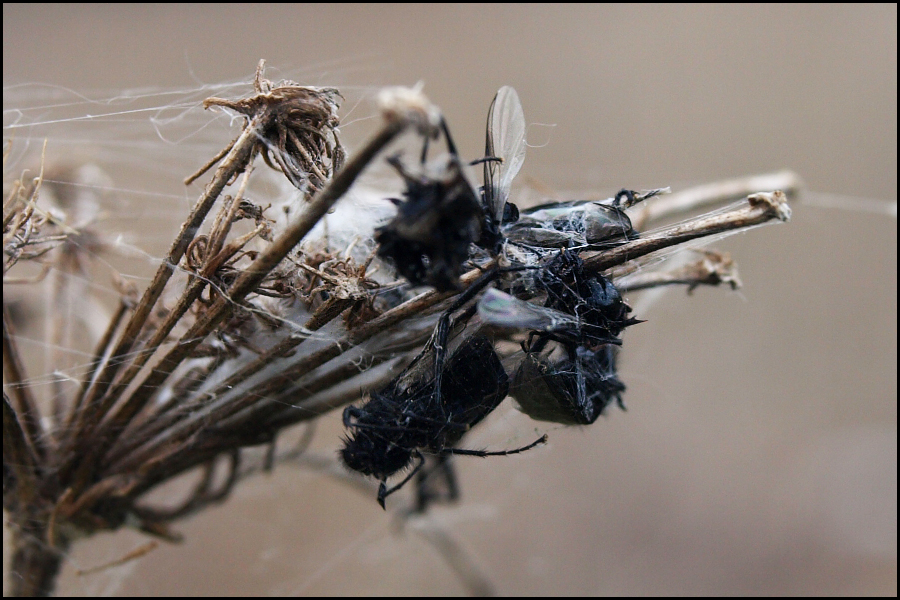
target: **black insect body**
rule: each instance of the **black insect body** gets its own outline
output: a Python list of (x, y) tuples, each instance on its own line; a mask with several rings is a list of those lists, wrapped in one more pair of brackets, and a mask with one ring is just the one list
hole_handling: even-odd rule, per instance
[(621, 394), (626, 387), (617, 377), (615, 359), (618, 348), (610, 343), (592, 350), (579, 346), (574, 348), (575, 357), (566, 355), (561, 359), (555, 361), (543, 354), (528, 353), (518, 366), (512, 380), (511, 394), (519, 404), (521, 410), (536, 420), (555, 422), (568, 425), (587, 425), (593, 423), (613, 400), (624, 410)]
[[(406, 169), (395, 156), (390, 161), (406, 182), (405, 200), (400, 202), (397, 216), (387, 225), (376, 230), (375, 238), (379, 245), (378, 256), (389, 259), (412, 284), (429, 284), (442, 291), (455, 289), (462, 265), (468, 257), (473, 243), (493, 254), (499, 253), (504, 237), (500, 227), (518, 219), (518, 209), (507, 201), (513, 179), (523, 165), (525, 149), (525, 126), (524, 115), (518, 96), (513, 88), (507, 86), (500, 89), (492, 102), (487, 121), (485, 158), (477, 162), (484, 162), (484, 184), (479, 194), (466, 177), (446, 124), (441, 123), (449, 154), (420, 173), (413, 173)], [(421, 163), (425, 168), (427, 140)]]
[[(543, 442), (544, 438), (522, 448), (497, 453), (455, 448), (465, 432), (496, 408), (510, 390), (510, 380), (489, 339), (479, 334), (468, 339), (448, 358), (451, 315), (466, 306), (492, 282), (501, 279), (504, 290), (545, 297), (543, 307), (490, 288), (477, 303), (461, 313), (455, 321), (463, 324), (477, 311), (484, 325), (528, 332), (523, 359), (514, 371), (512, 393), (524, 412), (539, 420), (582, 425), (593, 423), (614, 399), (623, 409), (621, 394), (625, 388), (616, 375), (616, 356), (621, 330), (640, 321), (628, 316), (630, 310), (613, 284), (603, 276), (586, 273), (577, 252), (620, 244), (639, 237), (624, 209), (663, 190), (641, 194), (623, 189), (609, 202), (576, 202), (539, 206), (520, 215), (516, 206), (508, 201), (512, 181), (522, 166), (526, 146), (524, 115), (516, 91), (506, 86), (496, 94), (488, 116), (483, 187), (477, 191), (468, 181), (445, 123), (441, 126), (450, 152), (439, 161), (426, 162), (427, 139), (419, 171), (411, 172), (396, 157), (390, 160), (407, 185), (395, 219), (375, 232), (379, 255), (392, 261), (402, 275), (415, 284), (429, 284), (443, 291), (456, 289), (463, 263), (471, 257), (478, 263), (484, 252), (502, 254), (510, 266), (489, 271), (457, 297), (441, 317), (430, 342), (410, 367), (359, 407), (347, 407), (343, 420), (350, 433), (340, 454), (346, 467), (381, 480), (377, 499), (383, 508), (385, 498), (418, 474), (420, 509), (437, 495), (425, 482), (427, 475), (442, 471), (450, 498), (457, 492), (447, 459), (454, 454), (482, 456), (515, 454)], [(386, 479), (416, 463), (400, 483), (389, 489)], [(515, 272), (522, 274), (506, 282), (501, 276)], [(423, 470), (427, 456), (434, 457), (430, 467)]]
[[(464, 434), (497, 407), (508, 393), (509, 379), (490, 341), (485, 336), (473, 336), (464, 342), (443, 365), (442, 384), (439, 398), (435, 392), (435, 383), (430, 366), (420, 355), (412, 366), (381, 390), (371, 394), (367, 402), (359, 407), (349, 407), (343, 412), (344, 423), (350, 432), (341, 451), (341, 459), (348, 468), (381, 480), (377, 501), (384, 507), (384, 498), (401, 487), (422, 468), (425, 460), (423, 454), (442, 456), (456, 454), (479, 456), (507, 455), (521, 452), (542, 442), (544, 438), (526, 447), (506, 451), (492, 452), (454, 448)], [(387, 489), (386, 479), (409, 466), (414, 459), (419, 461), (406, 478), (393, 488)]]
[(638, 234), (633, 228), (629, 216), (617, 206), (590, 201), (573, 201), (575, 202), (555, 203), (536, 206), (524, 212), (516, 222), (504, 227), (504, 234), (511, 242), (522, 245), (543, 248), (602, 248), (638, 238)]
[(624, 409), (621, 397), (625, 387), (617, 378), (615, 360), (620, 333), (625, 328), (640, 321), (627, 315), (630, 310), (613, 284), (602, 276), (585, 274), (581, 259), (570, 251), (561, 251), (543, 270), (538, 279), (547, 296), (543, 308), (496, 290), (488, 290), (478, 304), (478, 312), (484, 322), (497, 326), (529, 331), (528, 339), (523, 345), (526, 354), (516, 370), (510, 394), (519, 402), (521, 410), (536, 419), (569, 424), (589, 424), (594, 422), (613, 399)]
[(627, 327), (640, 321), (627, 315), (631, 309), (622, 299), (618, 290), (614, 284), (600, 274), (585, 274), (582, 259), (576, 254), (564, 250), (548, 263), (538, 280), (539, 284), (546, 292), (545, 307), (577, 317), (581, 328), (579, 345), (590, 346), (605, 343), (618, 343), (618, 335)]
[(398, 201), (398, 213), (388, 224), (375, 230), (375, 240), (379, 244), (378, 255), (391, 261), (402, 275), (415, 285), (428, 284), (442, 291), (456, 289), (463, 264), (469, 256), (470, 245), (479, 238), (484, 217), (481, 203), (474, 188), (465, 175), (461, 164), (455, 152), (424, 165), (420, 172), (411, 172), (404, 167), (397, 156), (388, 159), (406, 181), (405, 201)]

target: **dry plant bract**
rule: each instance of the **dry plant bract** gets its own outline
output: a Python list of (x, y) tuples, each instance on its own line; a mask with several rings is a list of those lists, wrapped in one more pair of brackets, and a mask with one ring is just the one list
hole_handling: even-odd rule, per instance
[[(4, 505), (12, 532), (11, 594), (51, 594), (67, 548), (80, 537), (128, 526), (172, 542), (179, 538), (170, 523), (227, 499), (236, 484), (256, 471), (299, 456), (298, 449), (276, 450), (278, 432), (357, 400), (362, 392), (399, 388), (397, 374), (413, 355), (426, 356), (437, 366), (436, 380), (416, 380), (417, 389), (441, 398), (442, 357), (450, 356), (445, 389), (464, 389), (465, 355), (473, 347), (499, 370), (492, 345), (501, 339), (524, 343), (525, 330), (464, 338), (459, 332), (479, 319), (473, 306), (485, 288), (498, 282), (517, 297), (501, 307), (512, 309), (554, 293), (560, 296), (541, 308), (544, 321), (524, 344), (545, 376), (568, 382), (559, 365), (590, 368), (594, 378), (605, 378), (614, 355), (597, 347), (617, 342), (618, 328), (602, 324), (605, 281), (623, 291), (665, 285), (739, 285), (732, 259), (709, 250), (696, 255), (696, 263), (670, 268), (655, 258), (683, 243), (790, 217), (785, 194), (797, 190), (797, 177), (786, 172), (711, 185), (648, 200), (660, 192), (629, 192), (629, 202), (604, 205), (603, 214), (632, 218), (636, 235), (579, 248), (549, 248), (504, 242), (513, 207), (504, 207), (513, 175), (508, 156), (478, 156), (499, 188), (472, 188), (476, 200), (493, 195), (493, 204), (467, 221), (461, 262), (442, 272), (441, 290), (413, 288), (393, 268), (392, 257), (377, 257), (371, 231), (338, 244), (325, 231), (325, 244), (310, 234), (361, 174), (404, 129), (429, 140), (448, 130), (437, 108), (416, 89), (386, 89), (379, 97), (383, 117), (375, 134), (348, 158), (339, 140), (339, 90), (266, 81), (261, 61), (250, 96), (235, 100), (208, 98), (203, 106), (236, 114), (244, 123), (240, 134), (185, 182), (213, 173), (147, 285), (141, 290), (115, 277), (120, 302), (95, 340), (88, 360), (76, 367), (60, 351), (55, 368), (69, 374), (41, 391), (29, 385), (30, 364), (17, 344), (15, 307), (4, 300), (3, 355), (4, 359), (3, 466)], [(4, 287), (49, 297), (50, 348), (64, 349), (78, 343), (92, 299), (79, 281), (89, 280), (92, 261), (111, 248), (89, 201), (53, 202), (42, 170), (7, 177), (6, 160), (15, 139), (7, 141), (4, 157)], [(429, 448), (436, 453), (467, 453), (452, 446), (490, 409), (475, 411), (453, 432), (436, 426), (434, 407), (421, 404), (420, 421), (441, 443), (405, 431), (403, 465)], [(301, 199), (295, 210), (274, 215), (270, 205), (247, 197), (248, 186), (259, 155), (265, 165), (284, 175)], [(377, 418), (358, 407), (350, 425), (370, 424), (364, 438), (380, 448), (377, 427), (401, 426), (410, 417), (382, 393)], [(192, 469), (201, 473), (190, 496), (178, 504), (155, 506), (145, 498), (150, 491)], [(648, 227), (679, 212), (732, 201), (738, 205), (663, 227)], [(402, 169), (418, 190), (428, 189), (427, 169)], [(575, 239), (569, 231), (543, 223), (543, 229), (517, 232)], [(381, 457), (355, 455), (357, 461), (387, 479)], [(268, 446), (265, 463), (248, 463), (246, 447)], [(569, 350), (568, 358), (535, 357), (555, 343)], [(402, 248), (403, 232), (422, 226), (408, 219), (391, 229)], [(484, 381), (494, 407), (507, 391)], [(504, 358), (522, 351), (518, 344), (499, 344), (496, 351)], [(566, 310), (599, 320), (595, 326), (567, 319)], [(498, 317), (494, 326), (526, 323), (519, 317)], [(460, 311), (439, 320), (443, 329), (431, 335), (439, 314), (450, 308)], [(428, 256), (406, 257), (400, 248), (398, 256), (430, 268)], [(493, 229), (489, 244), (478, 236), (481, 223)], [(592, 422), (599, 410), (574, 416), (575, 422)], [(557, 317), (570, 324), (563, 330), (545, 324)], [(610, 378), (610, 393), (619, 394), (625, 385)], [(555, 259), (552, 276), (528, 274), (546, 268)], [(460, 170), (453, 185), (470, 185)], [(427, 403), (430, 397), (417, 392), (416, 402)], [(567, 297), (568, 286), (582, 291)], [(500, 101), (513, 102), (511, 90)]]

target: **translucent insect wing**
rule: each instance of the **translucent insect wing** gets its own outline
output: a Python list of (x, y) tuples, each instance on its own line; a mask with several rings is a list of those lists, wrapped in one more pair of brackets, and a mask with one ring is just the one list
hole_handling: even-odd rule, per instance
[(541, 307), (519, 299), (496, 289), (492, 288), (487, 290), (478, 303), (477, 310), (480, 317), (485, 323), (509, 329), (549, 331), (555, 331), (568, 327), (574, 327), (578, 325), (577, 319), (563, 312), (550, 308)]
[(485, 156), (501, 158), (503, 162), (489, 161), (484, 163), (485, 190), (489, 190), (488, 208), (497, 222), (501, 220), (505, 204), (508, 200), (512, 181), (519, 171), (524, 161), (526, 147), (525, 136), (525, 121), (523, 109), (515, 89), (509, 86), (503, 86), (496, 94), (489, 110)]

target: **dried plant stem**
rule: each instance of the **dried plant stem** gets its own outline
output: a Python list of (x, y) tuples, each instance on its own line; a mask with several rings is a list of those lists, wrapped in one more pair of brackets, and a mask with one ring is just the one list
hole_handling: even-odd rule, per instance
[[(110, 392), (116, 394), (123, 392), (138, 374), (150, 358), (153, 352), (163, 344), (170, 333), (181, 319), (191, 308), (200, 296), (218, 267), (226, 260), (228, 254), (236, 252), (239, 248), (233, 248), (224, 253), (220, 251), (224, 240), (224, 236), (230, 227), (234, 213), (249, 179), (249, 175), (252, 170), (249, 165), (245, 169), (242, 185), (237, 195), (219, 212), (228, 214), (226, 219), (218, 218), (211, 241), (206, 248), (207, 252), (199, 276), (192, 277), (182, 294), (147, 344), (147, 349), (138, 355), (125, 373)], [(112, 420), (124, 426), (137, 411), (124, 418), (118, 418), (119, 414), (113, 416)], [(126, 410), (126, 404), (121, 410)]]
[(15, 333), (12, 328), (12, 323), (5, 304), (3, 310), (3, 362), (6, 381), (11, 390), (15, 404), (16, 413), (21, 421), (25, 443), (38, 459), (44, 459), (48, 453), (44, 444), (41, 427), (38, 421), (38, 413), (34, 397), (26, 383), (25, 369), (21, 362), (20, 355), (15, 342)]
[[(325, 214), (345, 192), (362, 171), (373, 159), (375, 155), (407, 126), (408, 122), (401, 118), (387, 119), (383, 128), (359, 153), (339, 171), (322, 192), (314, 197), (298, 220), (293, 223), (270, 245), (253, 262), (238, 278), (225, 295), (219, 297), (213, 305), (202, 314), (174, 348), (166, 354), (108, 422), (103, 424), (104, 442), (93, 450), (99, 456), (106, 452), (131, 420), (145, 405), (155, 390), (194, 349), (231, 311), (248, 294), (253, 291)], [(241, 137), (232, 149), (229, 158), (241, 147)], [(127, 383), (121, 382), (116, 390), (121, 393)], [(217, 178), (224, 166), (224, 162), (217, 173)], [(253, 120), (247, 129), (253, 129)], [(106, 394), (113, 397), (119, 394)]]
[[(210, 422), (220, 422), (266, 399), (269, 394), (275, 393), (305, 374), (403, 320), (454, 295), (454, 291), (441, 293), (430, 290), (386, 312), (355, 330), (346, 337), (332, 342), (320, 349), (309, 354), (283, 371), (255, 387), (252, 394), (248, 394), (241, 398), (224, 398), (194, 412), (177, 425), (166, 430), (162, 436), (154, 441), (139, 453), (130, 457), (125, 467), (139, 463), (153, 454), (158, 448), (187, 443), (193, 434)], [(461, 278), (461, 284), (467, 285), (483, 274), (476, 269)], [(319, 413), (310, 413), (304, 418), (312, 418)], [(305, 419), (299, 414), (297, 421)]]
[(643, 237), (613, 249), (584, 256), (584, 266), (588, 271), (600, 272), (651, 253), (696, 239), (738, 229), (745, 229), (775, 219), (786, 221), (790, 216), (786, 195), (781, 190), (776, 192), (752, 194), (746, 198), (750, 205), (728, 212), (700, 217), (662, 230), (650, 233)]
[(151, 540), (117, 559), (104, 564), (85, 569), (79, 569), (76, 573), (80, 576), (88, 575), (121, 565), (143, 556), (154, 550), (159, 546), (159, 542), (155, 540)]
[(489, 576), (474, 557), (469, 554), (455, 537), (444, 527), (439, 526), (434, 520), (420, 519), (410, 525), (412, 530), (433, 546), (436, 550), (457, 575), (465, 587), (469, 595), (473, 597), (486, 597), (495, 595), (494, 587)]
[(4, 392), (3, 411), (3, 452), (5, 464), (10, 465), (17, 484), (12, 492), (16, 497), (7, 499), (4, 489), (4, 505), (6, 509), (16, 513), (16, 527), (12, 528), (12, 546), (15, 550), (9, 569), (14, 578), (11, 582), (12, 595), (48, 595), (62, 563), (63, 553), (70, 543), (67, 538), (60, 538), (55, 545), (48, 545), (45, 537), (47, 522), (42, 514), (47, 508), (40, 500), (38, 461), (27, 441), (26, 435), (15, 411)]
[(35, 486), (31, 485), (35, 480), (35, 472), (38, 460), (13, 407), (8, 398), (4, 392), (3, 419), (3, 454), (18, 479), (24, 482), (24, 486), (18, 486), (17, 491), (18, 496), (17, 501), (20, 505), (26, 505), (31, 502), (37, 491)]
[(204, 275), (211, 276), (220, 265), (224, 263), (227, 258), (220, 255), (241, 204), (253, 171), (252, 155), (244, 170), (240, 187), (234, 197), (226, 196), (222, 210), (218, 212), (210, 231), (204, 264), (202, 270)]
[(706, 207), (723, 204), (731, 201), (735, 201), (762, 190), (781, 190), (790, 198), (802, 188), (802, 181), (796, 173), (788, 170), (776, 172), (732, 179), (691, 187), (665, 196), (665, 202), (649, 202), (639, 205), (635, 210), (632, 220), (637, 230), (645, 230), (648, 225), (667, 218)]
[[(701, 259), (679, 267), (664, 271), (639, 271), (635, 268), (626, 273), (625, 269), (615, 271), (616, 286), (620, 292), (630, 292), (670, 285), (688, 285), (688, 293), (698, 286), (703, 285), (718, 286), (724, 284), (730, 285), (733, 290), (740, 288), (741, 284), (735, 265), (729, 254), (712, 251), (703, 251)], [(627, 263), (632, 266), (638, 263)]]
[(123, 295), (118, 306), (97, 346), (87, 371), (80, 391), (73, 402), (70, 411), (67, 427), (74, 427), (74, 421), (81, 412), (90, 381), (94, 379), (96, 373), (108, 360), (108, 354), (114, 341), (116, 333), (120, 327), (129, 310), (133, 308), (134, 304), (130, 299)]
[[(45, 140), (42, 149), (39, 175), (33, 181), (34, 188), (28, 192), (24, 207), (20, 211), (17, 206), (22, 199), (21, 194), (25, 191), (21, 182), (17, 182), (8, 196), (4, 206), (3, 230), (4, 234), (4, 248), (8, 248), (10, 240), (19, 234), (22, 226), (31, 226), (32, 220), (43, 179), (47, 140)], [(4, 275), (14, 263), (15, 256), (11, 262), (4, 265)], [(4, 162), (8, 155), (9, 145), (4, 156)], [(28, 239), (27, 233), (24, 238)]]
[[(302, 421), (310, 420), (355, 401), (372, 390), (384, 387), (397, 373), (397, 364), (393, 365), (377, 377), (372, 377), (367, 369), (365, 376), (366, 382), (348, 386), (347, 381), (361, 373), (359, 367), (351, 361), (316, 379), (295, 392), (281, 396), (267, 406), (271, 414), (266, 423), (277, 423), (282, 427), (290, 426)], [(377, 355), (366, 362), (369, 370), (392, 359), (397, 363), (401, 364), (408, 362), (388, 355)]]
[(146, 419), (147, 424), (132, 435), (124, 436), (109, 454), (117, 456), (117, 462), (112, 464), (110, 470), (114, 472), (131, 468), (140, 457), (135, 457), (131, 454), (158, 435), (163, 436), (156, 442), (156, 446), (171, 444), (174, 440), (166, 434), (178, 423), (194, 412), (207, 413), (210, 406), (209, 399), (220, 399), (213, 404), (229, 404), (232, 400), (226, 396), (228, 391), (236, 388), (276, 360), (280, 359), (292, 352), (309, 337), (309, 333), (317, 330), (329, 322), (318, 318), (318, 312), (304, 325), (304, 333), (291, 334), (251, 362), (230, 376), (214, 388), (195, 395), (180, 403), (177, 409), (166, 414)]

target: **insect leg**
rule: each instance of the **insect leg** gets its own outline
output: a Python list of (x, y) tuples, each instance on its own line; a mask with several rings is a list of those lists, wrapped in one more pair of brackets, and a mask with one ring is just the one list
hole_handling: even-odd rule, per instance
[(413, 450), (413, 456), (418, 459), (418, 463), (408, 475), (397, 485), (387, 490), (386, 480), (382, 480), (379, 486), (377, 500), (381, 507), (386, 510), (385, 503), (385, 498), (389, 495), (395, 492), (401, 488), (413, 477), (414, 477), (425, 464), (425, 459), (423, 455), (417, 451)]
[(441, 123), (441, 128), (445, 136), (446, 141), (449, 153), (454, 156), (459, 156), (454, 142), (450, 133), (445, 119), (442, 116)]
[(473, 166), (480, 164), (491, 162), (495, 162), (501, 164), (503, 163), (503, 159), (501, 157), (489, 156), (484, 157), (470, 161), (468, 165)]
[(489, 451), (453, 448), (446, 448), (440, 452), (449, 454), (475, 456), (479, 457), (496, 456), (500, 456), (516, 454), (529, 450), (548, 441), (548, 437), (546, 433), (540, 438), (532, 443), (522, 447), (510, 450), (498, 451)]

